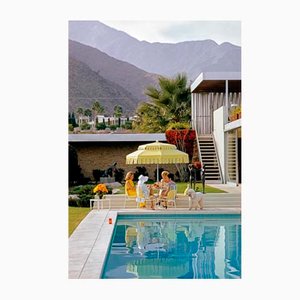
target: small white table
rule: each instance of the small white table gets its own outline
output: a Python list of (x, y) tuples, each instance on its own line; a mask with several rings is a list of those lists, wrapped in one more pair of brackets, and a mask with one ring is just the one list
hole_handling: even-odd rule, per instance
[(96, 202), (97, 202), (97, 208), (99, 211), (100, 207), (100, 203), (101, 205), (101, 209), (103, 209), (103, 203), (104, 201), (108, 201), (109, 205), (109, 209), (111, 208), (110, 201), (110, 199), (101, 198), (103, 199), (95, 198), (97, 199), (93, 198), (95, 199), (90, 199), (90, 209), (94, 208), (93, 207), (93, 203)]

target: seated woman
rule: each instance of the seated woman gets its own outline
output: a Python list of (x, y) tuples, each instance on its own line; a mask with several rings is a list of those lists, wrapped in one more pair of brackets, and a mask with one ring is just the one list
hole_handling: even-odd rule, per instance
[(164, 206), (166, 209), (166, 203), (165, 201), (169, 192), (171, 188), (174, 189), (176, 189), (176, 184), (174, 181), (173, 182), (169, 176), (169, 172), (167, 171), (163, 171), (161, 174), (162, 178), (159, 184), (158, 184), (160, 188), (159, 196), (159, 200), (158, 204), (164, 203), (163, 207)]
[(136, 187), (135, 187), (133, 182), (134, 174), (133, 172), (129, 172), (126, 174), (125, 181), (125, 194), (129, 196), (130, 197), (136, 197)]

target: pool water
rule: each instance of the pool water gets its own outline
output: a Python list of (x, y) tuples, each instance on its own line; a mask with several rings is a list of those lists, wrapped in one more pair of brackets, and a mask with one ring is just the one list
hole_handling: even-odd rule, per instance
[(136, 216), (118, 216), (111, 244), (102, 273), (100, 278), (119, 278), (164, 279), (180, 278), (185, 279), (216, 279), (220, 278), (231, 279), (241, 278), (241, 222), (240, 215), (154, 215), (150, 216), (140, 215)]

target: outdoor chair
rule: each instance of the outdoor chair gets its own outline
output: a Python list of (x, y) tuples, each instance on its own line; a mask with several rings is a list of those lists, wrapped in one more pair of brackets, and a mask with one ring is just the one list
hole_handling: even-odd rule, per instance
[[(153, 199), (151, 199), (150, 195), (148, 196), (144, 195), (144, 194), (141, 187), (137, 186), (137, 190), (136, 188), (137, 194), (137, 198), (141, 198), (144, 199), (145, 203), (146, 208), (147, 207), (147, 203), (150, 203), (152, 207), (152, 205), (151, 202), (155, 200)], [(137, 207), (139, 207), (139, 202), (137, 202)]]
[(170, 203), (171, 204), (176, 208), (176, 201), (177, 189), (175, 185), (171, 185), (170, 188), (170, 189), (165, 199), (164, 199), (166, 206), (166, 208), (168, 208)]
[(126, 208), (126, 204), (130, 201), (135, 201), (136, 203), (136, 207), (138, 207), (138, 203), (136, 201), (136, 196), (132, 196), (128, 195), (126, 188), (125, 189), (125, 195), (124, 208)]

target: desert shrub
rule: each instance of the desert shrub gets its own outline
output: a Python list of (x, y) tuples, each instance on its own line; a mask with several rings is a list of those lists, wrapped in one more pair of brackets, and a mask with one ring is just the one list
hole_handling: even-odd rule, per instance
[[(69, 206), (85, 207), (89, 207), (90, 205), (90, 199), (94, 198), (94, 195), (93, 190), (95, 186), (95, 185), (88, 184), (86, 185), (80, 185), (69, 189), (69, 193), (70, 195), (74, 194), (78, 195), (78, 198), (80, 199), (73, 199), (70, 197), (68, 201), (69, 201)], [(106, 185), (108, 192), (108, 194), (112, 194), (112, 187)]]
[(138, 181), (138, 178), (140, 175), (149, 176), (147, 171), (146, 167), (142, 166), (143, 167), (136, 167), (137, 171), (134, 174), (134, 181)]
[(92, 127), (87, 123), (83, 123), (80, 127), (81, 130), (88, 130)]
[(76, 199), (73, 199), (69, 198), (68, 201), (68, 206), (75, 207), (77, 207), (77, 204)]
[(117, 129), (117, 126), (115, 125), (110, 125), (109, 128), (114, 131), (115, 130)]
[(114, 173), (115, 181), (120, 183), (122, 182), (124, 178), (124, 174), (125, 170), (121, 168), (116, 168), (114, 171)]
[(178, 182), (180, 181), (187, 182), (189, 181), (189, 177), (190, 175), (188, 167), (183, 166), (181, 170), (182, 173), (180, 177), (180, 175), (178, 171), (175, 172), (176, 179), (175, 177), (174, 180), (174, 181)]
[(125, 124), (121, 125), (122, 128), (127, 129), (132, 129), (132, 121), (126, 121)]
[(89, 207), (90, 205), (90, 199), (94, 198), (92, 197), (88, 197), (86, 194), (84, 197), (83, 195), (80, 199), (76, 200), (76, 203), (78, 207)]
[(96, 125), (96, 129), (99, 130), (105, 130), (107, 126), (106, 125), (105, 123), (99, 123)]
[(78, 185), (76, 186), (70, 187), (69, 189), (69, 193), (70, 195), (83, 193), (84, 192), (89, 188), (91, 189), (95, 186), (93, 185)]
[(93, 191), (94, 185), (81, 185), (76, 191), (78, 195), (79, 199), (77, 200), (76, 201), (77, 206), (80, 207), (89, 207), (90, 205), (90, 199), (95, 197)]
[(94, 169), (92, 172), (94, 178), (96, 182), (99, 182), (100, 181), (100, 177), (104, 177), (105, 175), (105, 170), (98, 169)]

